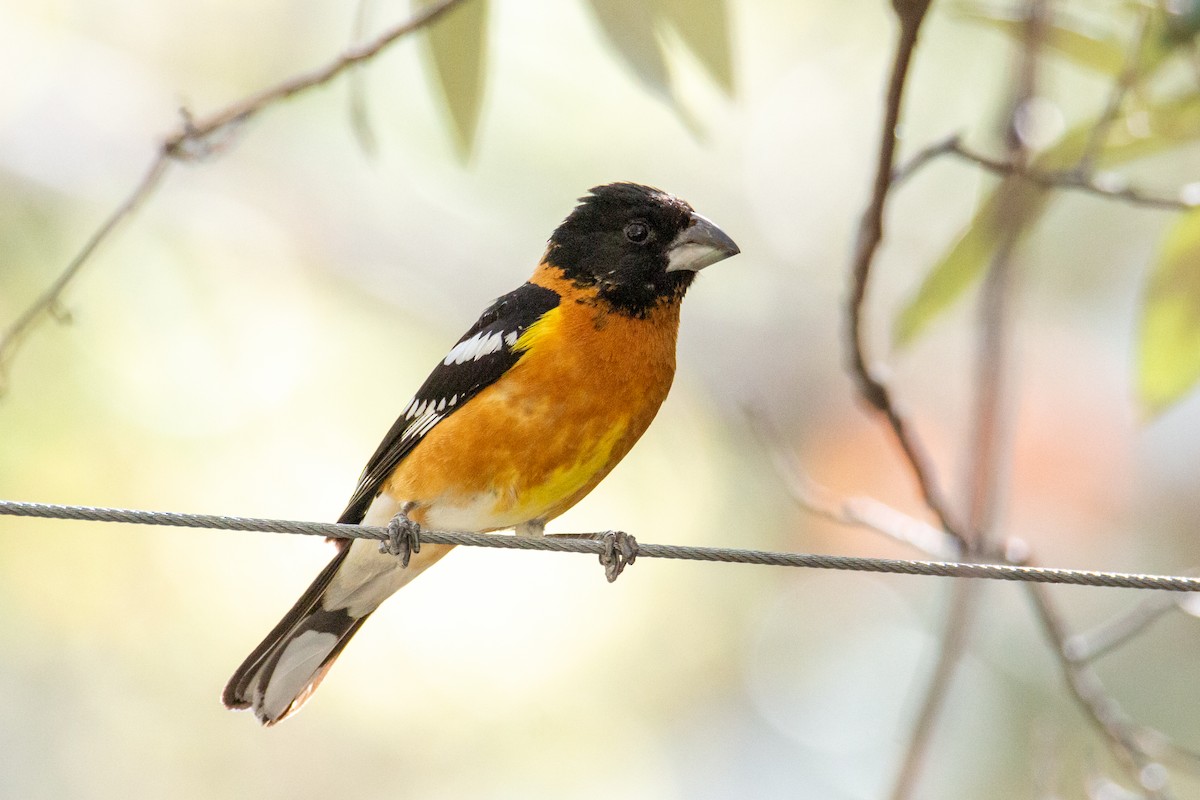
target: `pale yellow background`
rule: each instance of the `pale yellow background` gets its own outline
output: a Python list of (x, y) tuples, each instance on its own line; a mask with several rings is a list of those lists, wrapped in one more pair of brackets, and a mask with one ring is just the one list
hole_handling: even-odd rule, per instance
[[(643, 442), (595, 493), (557, 523), (557, 531), (624, 528), (646, 541), (903, 556), (916, 555), (872, 533), (828, 527), (797, 511), (743, 415), (749, 407), (770, 418), (816, 478), (842, 492), (870, 494), (917, 514), (921, 506), (890, 442), (858, 408), (843, 366), (841, 306), (853, 233), (868, 184), (891, 32), (885, 3), (733, 2), (737, 99), (724, 98), (675, 40), (670, 48), (684, 103), (703, 131), (699, 139), (611, 53), (581, 2), (493, 2), (488, 90), (474, 159), (459, 164), (414, 40), (400, 44), (364, 72), (380, 155), (367, 158), (350, 133), (345, 80), (262, 113), (219, 158), (174, 168), (152, 201), (99, 254), (65, 297), (74, 323), (39, 327), (16, 360), (0, 411), (0, 498), (317, 520), (336, 518), (369, 454), (426, 373), (490, 300), (525, 280), (553, 228), (588, 186), (620, 179), (653, 183), (684, 196), (741, 244), (743, 254), (704, 273), (686, 301), (674, 392)], [(305, 712), (272, 731), (220, 708), (223, 681), (330, 555), (321, 541), (268, 534), (147, 529), (0, 518), (0, 798), (879, 798), (891, 783), (935, 649), (948, 586), (939, 580), (644, 560), (610, 586), (592, 557), (460, 550), (374, 615)], [(182, 103), (200, 114), (330, 58), (348, 42), (353, 5), (319, 0), (167, 3), (130, 0), (24, 3), (0, 2), (0, 325), (7, 324), (49, 282), (140, 175)], [(1045, 564), (1176, 573), (1195, 563), (1200, 402), (1193, 398), (1145, 429), (1129, 397), (1140, 280), (1169, 217), (1072, 195), (1054, 204), (1027, 250), (1017, 307), (1014, 481), (1003, 529), (1029, 539)], [(1070, 703), (1020, 588), (1001, 584), (985, 591), (986, 622), (954, 686), (934, 747), (923, 798), (1026, 798), (1047, 771), (1070, 799), (1106, 752)], [(898, 193), (870, 307), (874, 349), (894, 362), (897, 389), (955, 491), (963, 474), (973, 342), (967, 301), (908, 353), (892, 358), (885, 339), (892, 313), (965, 222), (988, 181), (962, 164), (938, 163)], [(989, 147), (1011, 55), (1003, 39), (936, 13), (925, 30), (904, 131), (905, 152), (960, 129)], [(1177, 614), (1099, 668), (1132, 715), (1199, 743), (1200, 624)], [(1068, 124), (1103, 105), (1106, 83), (1069, 66), (1051, 64), (1046, 84)], [(1083, 628), (1141, 600), (1134, 592), (1059, 589), (1072, 623)], [(1198, 171), (1192, 150), (1141, 167), (1138, 181), (1169, 189)], [(408, 13), (399, 5), (375, 3), (378, 26)]]

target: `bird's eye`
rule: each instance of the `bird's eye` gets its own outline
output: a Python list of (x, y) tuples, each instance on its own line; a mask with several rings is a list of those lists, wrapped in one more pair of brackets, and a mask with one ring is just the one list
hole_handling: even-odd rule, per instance
[(644, 222), (636, 221), (630, 223), (625, 226), (624, 233), (626, 237), (630, 242), (637, 243), (643, 243), (649, 238), (650, 230), (648, 226)]

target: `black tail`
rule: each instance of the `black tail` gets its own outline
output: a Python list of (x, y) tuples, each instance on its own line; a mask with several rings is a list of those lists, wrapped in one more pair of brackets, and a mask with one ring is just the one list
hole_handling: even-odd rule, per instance
[(273, 725), (298, 710), (317, 687), (352, 636), (369, 616), (353, 617), (344, 609), (328, 610), (322, 607), (321, 600), (334, 576), (350, 551), (348, 546), (342, 549), (322, 571), (293, 607), (237, 669), (223, 691), (222, 702), (230, 709), (253, 708), (255, 714), (264, 725)]

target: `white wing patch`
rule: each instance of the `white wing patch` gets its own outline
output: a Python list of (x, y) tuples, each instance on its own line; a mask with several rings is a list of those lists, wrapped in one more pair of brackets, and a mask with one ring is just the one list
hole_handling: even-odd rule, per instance
[[(443, 359), (443, 365), (450, 366), (466, 364), (513, 347), (519, 338), (521, 331), (516, 329), (483, 331), (455, 345)], [(401, 435), (402, 440), (420, 439), (450, 413), (462, 398), (462, 394), (456, 393), (448, 397), (432, 398), (414, 398), (403, 411), (403, 418), (408, 422)]]
[[(482, 332), (455, 345), (446, 356), (443, 362), (447, 366), (466, 363), (500, 351), (504, 345), (505, 334), (502, 330), (490, 333)], [(509, 336), (515, 336), (515, 332), (511, 332)]]
[(425, 434), (446, 416), (445, 409), (446, 400), (442, 399), (439, 403), (428, 401), (422, 403), (412, 412), (407, 415), (411, 420), (402, 433), (402, 439), (419, 438)]
[(419, 438), (423, 436), (437, 424), (446, 415), (431, 411), (414, 420), (412, 424), (404, 431), (404, 438)]

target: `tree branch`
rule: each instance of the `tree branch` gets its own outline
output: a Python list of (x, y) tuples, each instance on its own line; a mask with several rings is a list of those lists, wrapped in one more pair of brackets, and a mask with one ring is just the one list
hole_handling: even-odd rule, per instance
[(1076, 700), (1088, 714), (1109, 743), (1111, 752), (1119, 759), (1145, 796), (1157, 800), (1168, 800), (1171, 796), (1168, 792), (1164, 776), (1158, 776), (1158, 770), (1149, 769), (1157, 765), (1143, 746), (1141, 739), (1144, 729), (1132, 722), (1116, 702), (1109, 697), (1100, 679), (1087, 664), (1071, 659), (1064, 646), (1071, 640), (1071, 636), (1046, 591), (1034, 585), (1029, 592), (1041, 623), (1048, 637), (1055, 646), (1055, 650), (1065, 682)]
[(0, 336), (0, 394), (6, 386), (8, 371), (22, 342), (34, 327), (59, 308), (63, 293), (100, 246), (140, 207), (159, 185), (171, 161), (200, 159), (220, 151), (229, 141), (216, 139), (266, 108), (300, 93), (328, 83), (351, 67), (373, 58), (400, 39), (432, 23), (455, 6), (468, 0), (441, 0), (418, 11), (407, 20), (386, 31), (368, 43), (351, 48), (326, 66), (294, 77), (229, 105), (201, 119), (194, 119), (184, 110), (181, 126), (161, 142), (149, 169), (134, 189), (100, 226), (54, 281)]
[(1127, 185), (1119, 176), (1112, 173), (1103, 173), (1099, 176), (1089, 176), (1076, 169), (1060, 171), (1043, 171), (1028, 165), (1018, 165), (1006, 160), (992, 158), (973, 151), (963, 145), (959, 136), (955, 135), (930, 145), (895, 171), (894, 182), (905, 181), (933, 161), (949, 154), (1002, 177), (1019, 176), (1047, 189), (1068, 190), (1077, 191), (1110, 200), (1125, 202), (1131, 205), (1173, 211), (1188, 211), (1197, 207), (1198, 203), (1180, 198), (1153, 194)]
[(87, 241), (83, 247), (53, 282), (0, 336), (0, 396), (7, 390), (7, 378), (11, 364), (22, 342), (35, 325), (45, 317), (54, 315), (59, 307), (62, 294), (100, 245), (133, 213), (158, 185), (167, 169), (169, 158), (161, 149), (143, 177), (129, 196), (116, 208)]
[[(863, 321), (865, 295), (875, 254), (882, 240), (886, 202), (893, 186), (941, 155), (954, 154), (1012, 180), (1029, 180), (1049, 188), (1071, 188), (1133, 203), (1177, 210), (1187, 207), (1180, 202), (1153, 198), (1125, 187), (1106, 186), (1077, 170), (1067, 173), (1042, 173), (1029, 168), (1027, 150), (1014, 134), (1009, 137), (1009, 158), (1001, 162), (971, 153), (955, 137), (928, 148), (899, 170), (893, 170), (896, 136), (906, 75), (928, 2), (895, 3), (901, 29), (888, 89), (873, 193), (861, 221), (853, 263), (848, 312), (851, 373), (864, 400), (886, 420), (907, 459), (927, 503), (947, 531), (978, 557), (996, 556), (983, 534), (990, 526), (996, 458), (996, 422), (999, 418), (1000, 376), (988, 363), (1001, 352), (1009, 256), (1018, 232), (1012, 223), (992, 264), (992, 288), (986, 288), (981, 318), (980, 380), (976, 411), (975, 467), (966, 527), (956, 524), (919, 439), (898, 410), (886, 384), (868, 364)], [(1146, 778), (1157, 775), (1133, 731), (1088, 665), (1073, 662), (1067, 654), (1068, 631), (1046, 591), (1032, 593), (1040, 616), (1072, 693), (1148, 798), (1167, 798), (1165, 784)], [(893, 799), (911, 796), (937, 718), (966, 640), (975, 607), (974, 589), (967, 587), (955, 593), (942, 649), (893, 790)], [(1032, 25), (1014, 104), (1014, 113), (1032, 94), (1038, 35)], [(1031, 0), (1031, 10), (1038, 12), (1040, 0)], [(1007, 219), (1018, 220), (1020, 215), (1008, 214)]]
[(930, 459), (905, 419), (898, 411), (889, 389), (877, 369), (869, 365), (864, 320), (866, 293), (875, 256), (882, 240), (886, 202), (893, 185), (892, 176), (903, 95), (921, 26), (932, 0), (895, 0), (893, 5), (899, 24), (898, 36), (884, 108), (884, 115), (872, 194), (861, 220), (851, 271), (851, 286), (847, 306), (848, 339), (850, 346), (850, 371), (860, 394), (870, 407), (885, 417), (916, 477), (918, 487), (926, 503), (947, 532), (957, 537), (958, 526), (953, 523), (949, 506), (936, 479)]

